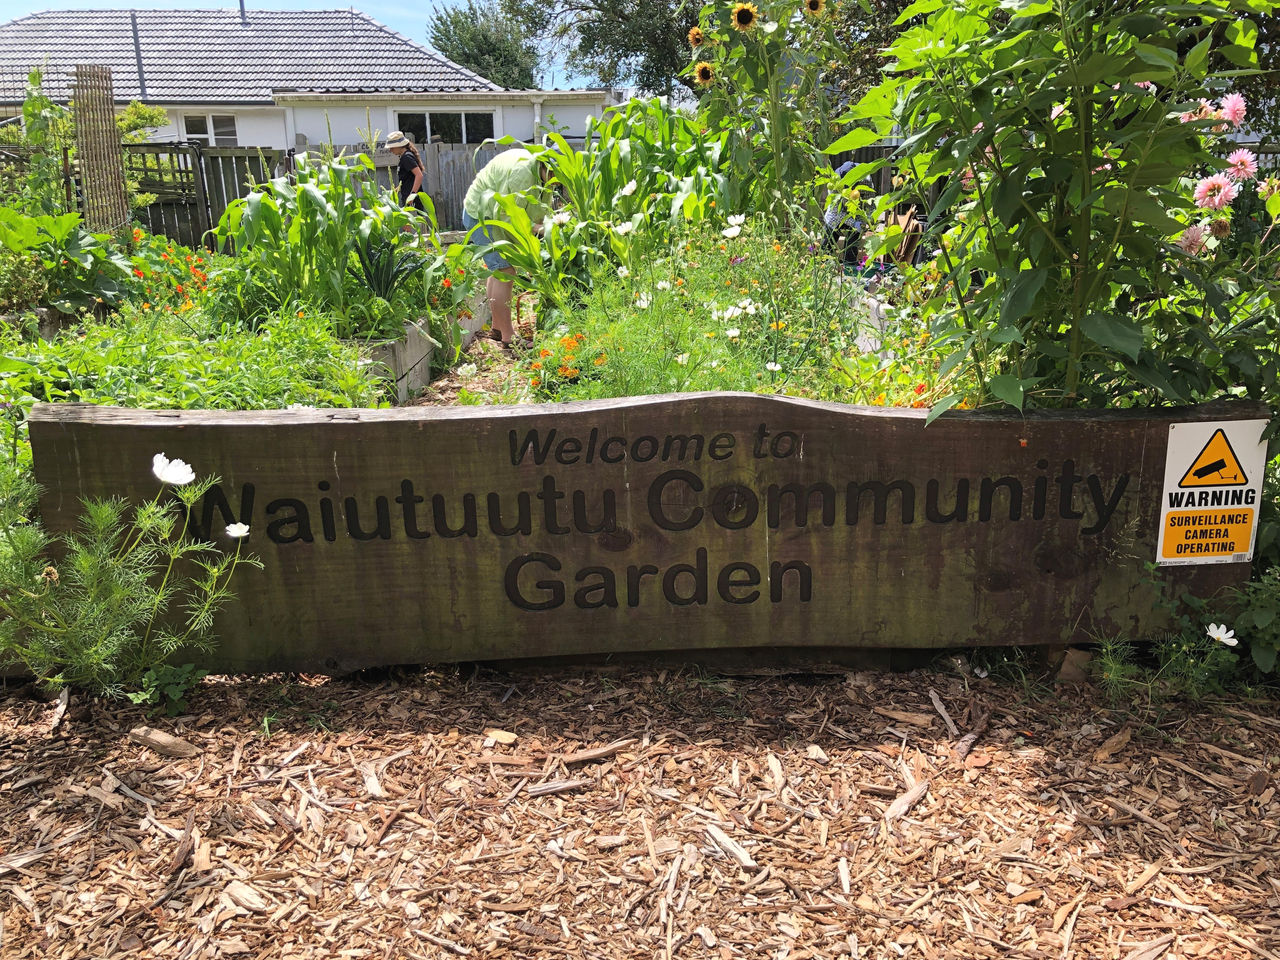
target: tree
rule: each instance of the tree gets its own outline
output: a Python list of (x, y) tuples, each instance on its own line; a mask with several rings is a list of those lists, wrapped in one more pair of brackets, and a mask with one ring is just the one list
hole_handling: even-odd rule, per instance
[(593, 76), (606, 86), (635, 86), (644, 92), (670, 95), (680, 86), (690, 86), (678, 76), (692, 59), (687, 34), (698, 23), (698, 4), (676, 0), (503, 0), (510, 14), (521, 23), (527, 32), (562, 50), (569, 66)]
[(427, 24), (429, 41), (436, 50), (452, 61), (503, 87), (515, 89), (528, 89), (536, 86), (534, 73), (539, 63), (539, 53), (520, 20), (511, 17), (496, 0), (466, 0), (466, 5), (434, 10)]
[(842, 101), (855, 103), (882, 80), (882, 68), (889, 62), (884, 52), (903, 31), (913, 24), (914, 20), (901, 25), (895, 25), (897, 18), (910, 4), (912, 0), (863, 0), (852, 2), (836, 3), (833, 14), (836, 36), (844, 51), (843, 57), (832, 65), (828, 78), (838, 86)]

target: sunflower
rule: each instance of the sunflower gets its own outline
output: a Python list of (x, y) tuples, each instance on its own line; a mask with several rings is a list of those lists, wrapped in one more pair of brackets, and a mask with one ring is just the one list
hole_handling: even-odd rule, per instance
[(696, 65), (694, 72), (695, 81), (702, 86), (709, 86), (715, 81), (715, 71), (711, 64), (706, 62), (701, 62)]
[(739, 2), (733, 7), (731, 16), (733, 26), (740, 31), (748, 31), (753, 28), (758, 16), (758, 9), (753, 3)]
[(706, 38), (704, 32), (697, 26), (693, 26), (687, 34), (688, 41), (691, 47), (696, 48), (702, 46), (705, 42)]
[(808, 14), (814, 16), (818, 16), (823, 13), (825, 6), (826, 0), (806, 0), (806, 9)]

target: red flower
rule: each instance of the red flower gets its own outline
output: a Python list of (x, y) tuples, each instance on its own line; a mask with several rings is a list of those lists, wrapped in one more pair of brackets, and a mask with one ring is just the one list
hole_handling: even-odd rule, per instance
[(918, 395), (922, 394), (926, 389), (926, 384), (920, 382), (914, 389), (915, 394)]
[(144, 274), (142, 270), (136, 267), (132, 272), (140, 279), (144, 277)]
[(452, 288), (452, 280), (448, 278), (444, 278), (442, 282), (445, 288)]

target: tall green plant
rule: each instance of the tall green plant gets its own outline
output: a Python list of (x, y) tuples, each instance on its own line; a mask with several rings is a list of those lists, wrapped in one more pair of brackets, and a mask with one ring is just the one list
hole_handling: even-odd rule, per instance
[(687, 72), (703, 90), (699, 109), (708, 126), (726, 133), (726, 146), (735, 174), (730, 183), (730, 199), (736, 210), (769, 213), (780, 226), (794, 222), (797, 208), (809, 204), (811, 184), (823, 163), (821, 148), (830, 141), (832, 110), (829, 85), (824, 78), (825, 67), (841, 55), (825, 0), (770, 0), (759, 5), (743, 0), (736, 3), (714, 2), (703, 7), (699, 25), (688, 35), (695, 57)]
[[(277, 177), (228, 206), (215, 231), (217, 239), (235, 249), (238, 272), (255, 280), (255, 295), (243, 304), (251, 309), (256, 299), (261, 314), (298, 302), (311, 304), (355, 320), (369, 312), (356, 309), (378, 294), (366, 286), (356, 248), (397, 250), (415, 243), (418, 237), (413, 214), (399, 204), (390, 192), (376, 188), (374, 163), (362, 153), (350, 161), (342, 157), (317, 163), (304, 154), (298, 157), (293, 175)], [(356, 323), (342, 335), (359, 336), (369, 333)], [(428, 209), (431, 233), (435, 228), (434, 212)]]
[[(917, 0), (901, 16), (920, 20), (892, 45), (890, 75), (845, 117), (860, 125), (831, 149), (863, 145), (900, 132), (908, 135), (894, 158), (906, 185), (882, 204), (934, 201), (927, 212), (940, 237), (928, 266), (941, 276), (922, 307), (939, 337), (954, 346), (946, 370), (962, 365), (977, 376), (983, 394), (1021, 408), (1025, 403), (1105, 405), (1206, 399), (1237, 388), (1274, 402), (1279, 367), (1275, 239), (1264, 236), (1233, 256), (1218, 245), (1229, 224), (1218, 214), (1239, 190), (1253, 190), (1239, 163), (1222, 179), (1206, 177), (1228, 166), (1217, 137), (1241, 121), (1245, 103), (1226, 94), (1230, 77), (1210, 72), (1217, 55), (1246, 70), (1256, 64), (1256, 27), (1249, 17), (1274, 11), (1272, 0), (1212, 0), (1188, 4), (1067, 0)], [(934, 407), (934, 415), (962, 398), (958, 392)], [(881, 249), (896, 245), (897, 235), (885, 235)], [(851, 172), (857, 179), (874, 164)]]

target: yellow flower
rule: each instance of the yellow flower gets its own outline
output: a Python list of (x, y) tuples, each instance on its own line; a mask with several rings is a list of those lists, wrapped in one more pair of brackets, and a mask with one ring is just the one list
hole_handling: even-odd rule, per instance
[(715, 73), (714, 69), (710, 63), (701, 62), (696, 65), (694, 72), (695, 82), (702, 86), (710, 86), (715, 80)]
[(749, 31), (754, 27), (758, 16), (758, 9), (753, 3), (739, 2), (733, 7), (731, 17), (734, 28), (740, 31)]
[(806, 0), (806, 11), (809, 15), (816, 16), (823, 14), (825, 6), (825, 0)]
[(785, 329), (786, 325), (786, 321), (774, 321), (769, 324), (769, 328), (775, 330), (780, 330)]
[(687, 37), (690, 46), (694, 48), (700, 47), (705, 41), (705, 36), (703, 31), (696, 25), (689, 30)]

